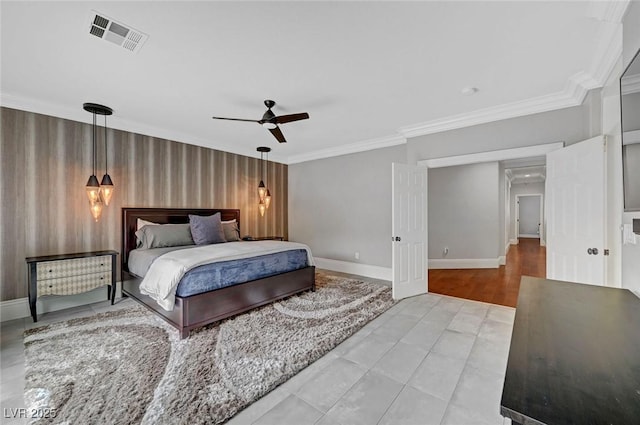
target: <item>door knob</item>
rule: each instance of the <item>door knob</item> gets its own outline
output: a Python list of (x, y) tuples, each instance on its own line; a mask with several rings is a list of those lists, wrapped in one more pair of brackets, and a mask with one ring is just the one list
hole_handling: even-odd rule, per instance
[(596, 248), (588, 248), (587, 251), (588, 254), (591, 255), (597, 255), (598, 253), (598, 249)]

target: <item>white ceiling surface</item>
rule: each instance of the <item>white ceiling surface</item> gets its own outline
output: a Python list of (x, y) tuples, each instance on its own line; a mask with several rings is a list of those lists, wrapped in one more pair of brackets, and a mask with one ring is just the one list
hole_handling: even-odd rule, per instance
[[(487, 122), (496, 110), (504, 117), (578, 104), (588, 89), (602, 84), (607, 76), (602, 63), (625, 7), (583, 2), (192, 2), (1, 2), (1, 105), (88, 122), (92, 116), (81, 109), (84, 102), (103, 103), (116, 111), (108, 125), (112, 127), (253, 156), (257, 146), (272, 146), (271, 158), (286, 163), (402, 143), (407, 135), (427, 134), (443, 122), (454, 127), (466, 125), (458, 118), (470, 114)], [(88, 20), (92, 9), (150, 35), (147, 43), (135, 54), (88, 34)], [(308, 111), (311, 119), (280, 126), (289, 143), (281, 145), (259, 124), (211, 120), (211, 116), (260, 119), (265, 109), (263, 99), (274, 99), (276, 115)], [(470, 86), (480, 88), (474, 96), (463, 96), (460, 89)]]
[(546, 156), (538, 156), (536, 157), (532, 157), (502, 161), (502, 164), (512, 184), (524, 184), (540, 182), (544, 182), (546, 178)]

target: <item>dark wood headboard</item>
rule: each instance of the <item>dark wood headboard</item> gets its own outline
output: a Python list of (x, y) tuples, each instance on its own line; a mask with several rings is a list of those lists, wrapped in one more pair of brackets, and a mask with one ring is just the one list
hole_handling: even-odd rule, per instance
[(123, 227), (121, 260), (123, 272), (128, 272), (128, 255), (131, 250), (135, 249), (136, 245), (136, 226), (138, 218), (160, 224), (176, 224), (189, 222), (188, 214), (207, 216), (212, 215), (219, 212), (223, 221), (231, 220), (235, 219), (240, 230), (240, 209), (198, 209), (176, 208), (122, 208), (122, 223)]

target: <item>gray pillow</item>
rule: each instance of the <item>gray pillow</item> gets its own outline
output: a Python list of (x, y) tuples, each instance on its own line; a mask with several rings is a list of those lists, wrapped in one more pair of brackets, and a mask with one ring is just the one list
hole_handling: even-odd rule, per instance
[(226, 242), (224, 231), (222, 226), (220, 213), (217, 213), (211, 216), (207, 216), (189, 215), (191, 234), (196, 245), (222, 243)]
[(227, 242), (236, 241), (240, 241), (239, 229), (236, 220), (222, 222), (225, 239)]
[(162, 225), (147, 225), (140, 228), (135, 234), (137, 237), (141, 248), (151, 248), (168, 247), (190, 245), (194, 244), (191, 234), (189, 224), (166, 224)]

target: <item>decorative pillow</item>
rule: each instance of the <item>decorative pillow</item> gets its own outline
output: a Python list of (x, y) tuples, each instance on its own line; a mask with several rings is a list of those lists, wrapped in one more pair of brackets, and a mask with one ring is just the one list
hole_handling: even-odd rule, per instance
[(240, 239), (239, 229), (236, 220), (222, 221), (222, 223), (225, 239), (228, 242), (235, 241), (239, 241)]
[(194, 243), (191, 234), (189, 224), (165, 224), (163, 225), (145, 225), (135, 233), (140, 243), (140, 248), (154, 248), (193, 245)]
[(225, 236), (221, 220), (220, 212), (210, 216), (189, 215), (190, 226), (191, 234), (196, 245), (222, 243), (226, 242)]

